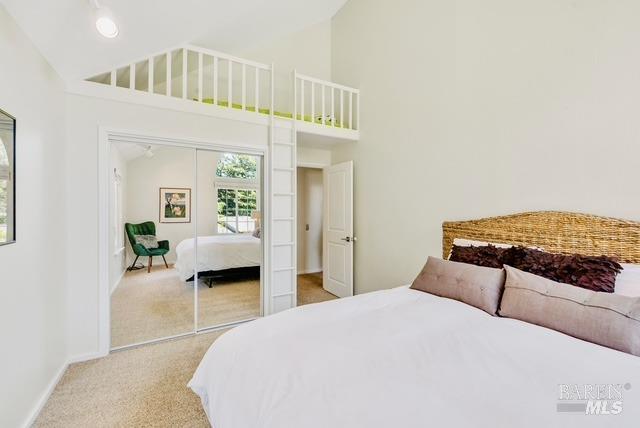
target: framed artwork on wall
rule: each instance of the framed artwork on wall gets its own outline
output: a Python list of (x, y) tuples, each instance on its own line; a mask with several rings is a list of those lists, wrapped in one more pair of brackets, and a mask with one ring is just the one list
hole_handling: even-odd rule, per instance
[(159, 195), (159, 219), (160, 223), (191, 223), (191, 188), (160, 188)]

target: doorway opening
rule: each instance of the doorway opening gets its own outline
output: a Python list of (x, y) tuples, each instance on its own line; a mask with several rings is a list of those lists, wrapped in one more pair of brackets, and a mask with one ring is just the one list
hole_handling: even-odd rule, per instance
[(323, 224), (324, 208), (323, 204), (324, 192), (322, 168), (298, 167), (297, 174), (297, 306), (335, 299), (337, 297), (323, 289)]

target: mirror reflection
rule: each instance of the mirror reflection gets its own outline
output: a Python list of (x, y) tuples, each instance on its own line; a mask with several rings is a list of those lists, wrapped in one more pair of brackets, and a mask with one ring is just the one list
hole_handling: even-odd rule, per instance
[(0, 245), (15, 242), (15, 119), (10, 115), (0, 110)]

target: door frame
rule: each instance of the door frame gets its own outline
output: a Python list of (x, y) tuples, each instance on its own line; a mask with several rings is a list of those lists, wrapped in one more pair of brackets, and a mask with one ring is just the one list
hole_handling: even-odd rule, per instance
[[(109, 212), (110, 208), (109, 188), (110, 182), (110, 155), (112, 143), (126, 143), (187, 148), (195, 150), (221, 151), (260, 156), (262, 160), (261, 219), (262, 235), (262, 260), (260, 276), (260, 313), (263, 317), (270, 294), (270, 275), (266, 274), (271, 271), (270, 234), (268, 229), (270, 225), (270, 159), (269, 147), (190, 138), (186, 137), (154, 135), (146, 132), (99, 126), (98, 131), (98, 300), (98, 356), (107, 356), (111, 350), (111, 325), (110, 312), (111, 306), (109, 276), (110, 254), (109, 248), (110, 236)], [(126, 346), (127, 348), (187, 335), (198, 334), (232, 326), (250, 320), (243, 320), (223, 325), (199, 329), (197, 324), (198, 308), (198, 294), (194, 290), (194, 320), (193, 331), (175, 336), (156, 339)], [(197, 209), (192, 212), (192, 220), (197, 226)], [(194, 170), (197, 175), (197, 162), (194, 162)], [(197, 195), (197, 179), (194, 190)]]

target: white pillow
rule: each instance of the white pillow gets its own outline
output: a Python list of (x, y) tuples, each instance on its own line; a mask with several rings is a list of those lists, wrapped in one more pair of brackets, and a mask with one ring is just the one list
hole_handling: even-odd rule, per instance
[(623, 270), (616, 278), (614, 293), (625, 296), (634, 297), (640, 297), (640, 265), (634, 264), (622, 264)]
[[(510, 244), (500, 243), (496, 243), (480, 241), (466, 239), (460, 238), (454, 238), (453, 245), (460, 247), (467, 247), (474, 246), (474, 247), (491, 245), (495, 247), (502, 248), (510, 248), (514, 246)], [(451, 250), (447, 258), (450, 259), (451, 255)]]
[(452, 244), (461, 247), (480, 246), (484, 246), (491, 245), (495, 247), (502, 248), (510, 248), (514, 246), (510, 244), (488, 242), (472, 240), (460, 238), (455, 238)]
[[(501, 243), (488, 242), (472, 240), (461, 238), (454, 238), (453, 245), (461, 247), (465, 247), (476, 246), (474, 247), (482, 246), (486, 246), (491, 245), (498, 248), (511, 248), (515, 245), (511, 244)], [(527, 246), (527, 248), (536, 250), (545, 251), (543, 248), (534, 246)], [(450, 259), (451, 251), (447, 258)], [(636, 265), (639, 267), (640, 269), (640, 265)]]

